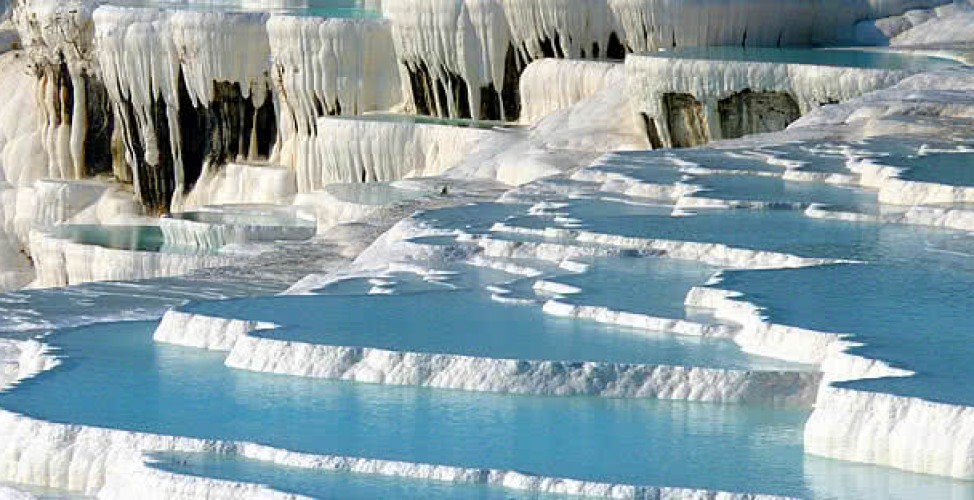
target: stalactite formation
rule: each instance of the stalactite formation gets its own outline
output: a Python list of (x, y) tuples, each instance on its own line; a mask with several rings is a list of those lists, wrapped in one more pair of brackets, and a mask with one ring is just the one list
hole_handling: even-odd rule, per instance
[[(831, 41), (858, 20), (898, 14), (910, 8), (939, 4), (946, 0), (852, 0), (839, 9), (812, 8), (805, 0), (761, 0), (699, 3), (656, 0), (404, 0), (376, 3), (382, 18), (322, 18), (252, 13), (112, 7), (85, 0), (20, 0), (11, 14), (38, 76), (48, 177), (72, 179), (112, 173), (120, 181), (133, 183), (142, 202), (153, 211), (164, 211), (177, 204), (207, 168), (238, 160), (271, 160), (294, 169), (305, 163), (319, 133), (318, 120), (325, 116), (350, 115), (395, 108), (434, 116), (515, 121), (521, 116), (520, 77), (530, 63), (542, 58), (621, 60), (625, 55), (667, 47), (733, 44), (775, 46)], [(653, 145), (692, 145), (725, 127), (727, 136), (777, 128), (794, 117), (796, 108), (779, 96), (763, 94), (790, 90), (753, 88), (753, 93), (730, 99), (725, 92), (707, 102), (695, 92), (664, 88), (662, 93), (687, 94), (702, 102), (702, 110), (686, 99), (669, 99), (670, 112), (644, 108), (646, 130)], [(848, 97), (840, 93), (815, 96), (820, 103)], [(802, 113), (807, 107), (805, 95), (790, 94)], [(728, 99), (718, 111), (715, 99)]]

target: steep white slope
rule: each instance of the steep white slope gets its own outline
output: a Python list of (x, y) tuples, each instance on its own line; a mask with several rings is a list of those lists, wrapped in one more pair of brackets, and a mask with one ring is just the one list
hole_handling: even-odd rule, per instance
[(33, 494), (26, 492), (17, 490), (13, 488), (5, 486), (0, 486), (0, 499), (7, 500), (31, 500), (39, 498)]
[(6, 233), (0, 232), (0, 292), (4, 292), (17, 289), (26, 285), (32, 281), (34, 272), (31, 267), (31, 263), (22, 251), (18, 241), (11, 239)]
[(340, 199), (329, 192), (327, 188), (323, 190), (298, 194), (294, 200), (294, 206), (311, 214), (315, 217), (318, 234), (323, 234), (328, 230), (339, 224), (362, 220), (382, 209), (384, 205), (361, 203)]
[(947, 45), (973, 42), (974, 38), (970, 28), (974, 20), (974, 5), (968, 0), (957, 0), (951, 3), (930, 9), (914, 9), (900, 15), (864, 21), (856, 25), (855, 35), (858, 42), (877, 45), (912, 46)]
[(52, 368), (58, 365), (58, 361), (49, 354), (47, 346), (34, 340), (23, 340), (1, 339), (0, 344), (0, 390), (11, 388), (20, 381), (41, 372)]
[[(900, 14), (910, 9), (940, 5), (950, 1), (884, 0), (857, 0), (843, 3), (761, 0), (696, 3), (659, 0), (609, 0), (609, 4), (625, 38), (626, 45), (637, 52), (661, 48), (714, 45), (787, 46), (834, 43), (852, 37), (855, 23), (864, 19), (875, 19)], [(762, 23), (754, 23), (754, 19), (761, 19)]]
[[(911, 131), (916, 121), (914, 117), (974, 119), (974, 71), (969, 68), (952, 68), (917, 74), (904, 79), (892, 87), (882, 89), (842, 103), (820, 108), (801, 118), (791, 126), (795, 129), (812, 129), (844, 124), (851, 125), (863, 136), (885, 135)], [(923, 127), (918, 130), (942, 134), (944, 124), (938, 123), (931, 127)]]
[(278, 165), (250, 164), (233, 162), (220, 167), (213, 165), (206, 165), (194, 188), (178, 206), (173, 206), (174, 211), (185, 210), (210, 205), (247, 204), (289, 204), (296, 193), (297, 188), (294, 172), (286, 167)]
[[(587, 158), (586, 165), (593, 158), (580, 156), (582, 151), (591, 155), (612, 151), (645, 149), (649, 147), (645, 133), (637, 122), (637, 116), (633, 111), (631, 100), (627, 94), (624, 79), (617, 78), (613, 69), (613, 75), (608, 75), (604, 87), (571, 105), (547, 115), (534, 125), (530, 131), (531, 141), (536, 147), (555, 152), (562, 151), (570, 152), (567, 157)], [(563, 158), (554, 162), (562, 165), (561, 171), (572, 171), (572, 163)]]
[(325, 118), (316, 121), (318, 133), (306, 154), (299, 161), (295, 168), (299, 192), (306, 192), (320, 189), (329, 183), (391, 181), (413, 176), (428, 176), (440, 174), (463, 159), (465, 155), (475, 152), (485, 141), (499, 132), (484, 129), (419, 123), (398, 120)]
[(613, 85), (620, 87), (625, 83), (625, 72), (624, 65), (616, 63), (572, 60), (542, 59), (529, 64), (524, 70), (519, 83), (521, 108), (520, 121), (527, 124), (533, 124), (545, 117), (579, 102)]
[(890, 0), (879, 2), (860, 0), (838, 4), (764, 0), (698, 3), (649, 0), (581, 0), (572, 2), (544, 0), (406, 0), (381, 3), (384, 16), (391, 20), (397, 56), (403, 71), (404, 93), (416, 108), (442, 116), (512, 118), (503, 100), (513, 99), (515, 90), (508, 85), (528, 62), (544, 57), (575, 58), (621, 57), (625, 52), (645, 52), (661, 48), (716, 45), (778, 46), (833, 42), (841, 38), (851, 38), (856, 21), (900, 14), (911, 8), (941, 5), (948, 0)]
[(398, 105), (403, 96), (388, 21), (367, 19), (335, 19), (312, 17), (272, 16), (266, 24), (271, 56), (270, 74), (276, 96), (280, 139), (277, 147), (280, 162), (291, 167), (310, 161), (307, 157), (314, 148), (313, 143), (318, 134), (317, 119), (325, 115), (356, 115), (367, 111), (386, 110)]
[(12, 51), (0, 55), (0, 88), (4, 88), (5, 98), (0, 104), (0, 177), (0, 182), (4, 181), (13, 186), (28, 186), (41, 177), (50, 177), (52, 173), (48, 169), (47, 155), (42, 144), (42, 133), (40, 111), (35, 102), (36, 80), (31, 76), (28, 59), (24, 51)]

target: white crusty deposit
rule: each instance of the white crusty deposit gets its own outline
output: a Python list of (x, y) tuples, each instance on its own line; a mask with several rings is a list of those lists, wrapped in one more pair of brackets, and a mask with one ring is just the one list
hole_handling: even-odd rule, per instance
[(402, 91), (388, 21), (372, 19), (336, 19), (312, 17), (272, 16), (267, 23), (272, 63), (270, 73), (277, 101), (279, 139), (277, 147), (278, 161), (292, 168), (313, 161), (316, 137), (327, 132), (318, 130), (318, 118), (327, 115), (355, 115), (370, 111), (388, 110), (398, 105), (402, 99)]
[(274, 324), (266, 324), (245, 320), (227, 319), (185, 312), (175, 309), (171, 309), (164, 314), (154, 333), (153, 340), (157, 342), (218, 351), (230, 351), (239, 339), (252, 331), (264, 328), (274, 328)]
[(625, 72), (624, 65), (619, 63), (571, 60), (541, 59), (528, 65), (521, 76), (519, 85), (521, 106), (520, 121), (527, 124), (533, 124), (557, 111), (568, 107), (596, 94), (609, 86), (616, 85), (621, 89), (625, 81)]
[(905, 70), (839, 67), (808, 64), (790, 64), (750, 61), (729, 61), (673, 57), (662, 55), (641, 55), (627, 57), (626, 64), (628, 90), (634, 111), (653, 119), (662, 146), (674, 145), (664, 98), (668, 94), (688, 94), (701, 103), (702, 122), (704, 137), (696, 138), (702, 142), (724, 138), (717, 102), (747, 89), (752, 92), (781, 92), (793, 98), (801, 114), (805, 114), (825, 103), (844, 101), (875, 90), (890, 87), (912, 73)]
[(767, 403), (804, 406), (811, 405), (821, 376), (815, 372), (737, 370), (713, 368), (615, 363), (501, 359), (438, 353), (405, 352), (374, 348), (324, 345), (274, 339), (248, 333), (275, 326), (248, 321), (220, 318), (174, 310), (167, 312), (154, 335), (155, 341), (213, 350), (229, 351), (225, 364), (231, 368), (304, 377), (502, 393), (563, 396), (580, 395), (612, 397), (671, 399), (725, 403)]
[(805, 427), (805, 448), (808, 453), (849, 461), (879, 464), (920, 473), (941, 475), (969, 480), (974, 479), (974, 409), (967, 406), (931, 402), (921, 399), (824, 385), (816, 398), (815, 409)]
[(57, 366), (59, 362), (49, 353), (49, 348), (44, 344), (35, 340), (22, 340), (0, 339), (0, 391), (6, 390), (14, 386), (20, 381)]
[(963, 405), (931, 402), (923, 399), (835, 386), (837, 382), (873, 378), (913, 376), (913, 372), (891, 367), (885, 362), (847, 353), (846, 350), (859, 344), (844, 339), (841, 334), (807, 330), (773, 323), (764, 318), (761, 310), (741, 299), (737, 293), (708, 287), (694, 289), (687, 298), (688, 306), (714, 309), (718, 317), (742, 325), (735, 338), (745, 351), (820, 365), (823, 377), (811, 417), (805, 426), (804, 439), (806, 452), (827, 457), (899, 468), (908, 471), (967, 479), (974, 479), (974, 469), (971, 458), (974, 454), (974, 409)]
[(124, 281), (183, 275), (200, 268), (225, 266), (234, 262), (233, 258), (219, 255), (191, 254), (114, 249), (96, 245), (87, 245), (56, 237), (43, 231), (30, 232), (30, 247), (37, 278), (30, 285), (34, 287), (60, 287), (95, 281)]
[(608, 255), (626, 250), (633, 250), (683, 260), (691, 260), (719, 267), (742, 269), (765, 269), (805, 267), (844, 262), (838, 259), (812, 258), (778, 252), (732, 247), (724, 244), (623, 236), (592, 231), (548, 227), (543, 229), (538, 229), (512, 226), (505, 223), (495, 223), (491, 230), (495, 232), (539, 236), (550, 239), (550, 242), (511, 241), (487, 237), (465, 236), (460, 238), (476, 242), (489, 257), (534, 258), (556, 262), (576, 256)]
[(895, 0), (880, 2), (860, 0), (835, 6), (796, 1), (736, 1), (712, 3), (694, 3), (647, 0), (592, 0), (572, 2), (547, 0), (406, 0), (395, 2), (382, 2), (382, 14), (390, 20), (398, 59), (403, 70), (404, 94), (417, 99), (408, 82), (412, 79), (429, 88), (443, 88), (445, 96), (433, 95), (432, 111), (442, 116), (460, 116), (460, 98), (469, 103), (468, 116), (481, 117), (481, 105), (488, 91), (497, 92), (500, 103), (495, 118), (504, 118), (503, 99), (514, 97), (504, 90), (506, 80), (515, 78), (526, 63), (545, 57), (574, 58), (620, 58), (627, 52), (644, 52), (664, 48), (719, 45), (748, 46), (787, 46), (829, 43), (841, 38), (852, 39), (856, 21), (900, 14), (911, 8), (941, 5), (946, 0)]
[(463, 160), (464, 156), (473, 153), (483, 141), (500, 132), (486, 129), (411, 122), (403, 118), (325, 118), (317, 119), (317, 135), (295, 166), (299, 192), (315, 191), (331, 183), (391, 181), (413, 176), (430, 176), (439, 174)]
[(210, 205), (255, 204), (288, 204), (296, 194), (296, 184), (294, 172), (285, 166), (231, 162), (221, 168), (207, 164), (192, 190), (183, 201), (182, 206), (173, 206), (173, 212)]
[(363, 382), (517, 394), (671, 399), (725, 403), (769, 403), (804, 406), (812, 402), (820, 376), (813, 372), (772, 372), (658, 365), (632, 365), (613, 363), (512, 360), (455, 355), (391, 351), (371, 348), (331, 346), (246, 336), (238, 339), (225, 362), (231, 368), (317, 378), (348, 380)]

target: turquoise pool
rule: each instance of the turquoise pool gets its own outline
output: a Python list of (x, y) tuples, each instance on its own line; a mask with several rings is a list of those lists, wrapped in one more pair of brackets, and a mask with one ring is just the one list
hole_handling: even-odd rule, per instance
[(927, 71), (961, 64), (951, 59), (922, 55), (917, 55), (899, 52), (888, 52), (877, 49), (822, 49), (800, 48), (769, 48), (730, 46), (721, 47), (690, 47), (647, 54), (652, 56), (673, 59), (697, 59), (717, 61), (752, 62), (783, 64), (804, 64), (856, 68), (875, 68), (899, 70), (920, 70)]
[(659, 484), (807, 495), (802, 473), (801, 426), (807, 411), (757, 406), (729, 406), (660, 401), (577, 397), (530, 397), (337, 382), (236, 371), (223, 366), (224, 354), (152, 343), (155, 321), (103, 324), (60, 332), (49, 339), (64, 359), (63, 365), (0, 395), (0, 407), (46, 420), (162, 434), (226, 440), (243, 440), (304, 452), (522, 471), (540, 475), (639, 484)]

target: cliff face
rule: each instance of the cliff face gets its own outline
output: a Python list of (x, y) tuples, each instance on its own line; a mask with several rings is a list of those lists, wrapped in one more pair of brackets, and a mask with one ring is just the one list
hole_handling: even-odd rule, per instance
[[(318, 134), (318, 118), (393, 109), (445, 117), (515, 120), (521, 115), (518, 82), (529, 62), (542, 58), (619, 59), (627, 53), (699, 45), (773, 46), (832, 42), (853, 29), (856, 21), (901, 13), (909, 8), (940, 4), (944, 0), (843, 1), (841, 10), (800, 0), (723, 2), (718, 5), (650, 0), (422, 0), (369, 3), (382, 17), (326, 18), (203, 10), (180, 11), (104, 6), (89, 0), (20, 0), (11, 13), (35, 72), (49, 177), (75, 179), (104, 174), (134, 184), (137, 199), (152, 213), (179, 206), (208, 164), (215, 169), (230, 161), (270, 161), (291, 167), (308, 163)], [(724, 111), (729, 130), (753, 131), (768, 128), (755, 122), (760, 104), (729, 103)], [(667, 119), (649, 114), (661, 127)], [(668, 143), (665, 129), (657, 142)]]

